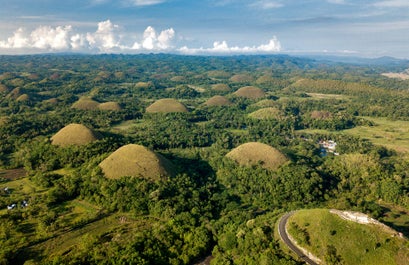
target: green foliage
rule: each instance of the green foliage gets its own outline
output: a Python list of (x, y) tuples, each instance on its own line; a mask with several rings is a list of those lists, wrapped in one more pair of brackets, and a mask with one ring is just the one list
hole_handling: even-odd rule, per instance
[[(1, 56), (0, 75), (0, 235), (0, 263), (9, 264), (37, 263), (43, 264), (191, 264), (212, 253), (212, 264), (300, 264), (281, 250), (274, 231), (277, 218), (282, 212), (298, 208), (329, 206), (360, 210), (389, 221), (394, 220), (378, 202), (409, 207), (409, 163), (397, 153), (376, 145), (375, 137), (405, 129), (399, 123), (391, 122), (388, 128), (380, 126), (373, 130), (380, 120), (357, 117), (361, 115), (407, 120), (409, 116), (407, 82), (386, 79), (377, 74), (387, 71), (402, 70), (404, 66), (357, 66), (328, 63), (283, 55), (212, 57), (143, 54), (139, 55), (100, 55), (96, 56), (66, 55)], [(112, 180), (105, 178), (97, 164), (120, 147), (129, 143), (143, 145), (163, 155), (176, 165), (179, 174), (159, 181), (128, 177)], [(243, 168), (224, 156), (234, 148), (248, 142), (261, 142), (276, 147), (291, 161), (277, 170), (268, 170), (256, 165)], [(103, 134), (102, 139), (83, 146), (58, 147), (50, 144), (50, 137), (69, 123), (80, 123)], [(188, 107), (189, 113), (150, 114), (144, 112), (149, 103), (164, 98), (176, 98)], [(98, 102), (118, 102), (122, 108), (117, 111), (73, 109), (72, 104), (81, 98), (91, 98)], [(262, 102), (230, 95), (243, 86), (256, 86), (266, 92), (267, 101)], [(329, 263), (345, 262), (340, 245), (330, 242), (322, 245), (322, 256)], [(298, 223), (299, 236), (307, 246), (314, 245), (316, 232), (310, 231), (315, 222)], [(318, 140), (336, 140), (339, 156), (320, 157)], [(203, 102), (213, 95), (224, 95), (232, 102), (232, 106), (204, 107)], [(262, 107), (268, 103), (279, 115), (269, 119), (253, 119), (250, 114)], [(369, 134), (360, 138), (336, 132), (368, 125)], [(28, 176), (12, 176), (2, 169), (26, 168)], [(300, 135), (299, 129), (326, 129), (332, 133), (316, 133)], [(372, 247), (378, 251), (388, 242), (372, 240)], [(327, 236), (335, 238), (344, 231), (332, 227)], [(402, 232), (408, 227), (401, 220), (398, 227)], [(11, 203), (18, 203), (14, 210), (5, 210)], [(213, 89), (216, 84), (224, 86), (225, 91)], [(26, 101), (16, 100), (24, 94), (28, 95)], [(398, 136), (405, 143), (404, 131)], [(28, 201), (27, 207), (20, 206), (23, 200)]]

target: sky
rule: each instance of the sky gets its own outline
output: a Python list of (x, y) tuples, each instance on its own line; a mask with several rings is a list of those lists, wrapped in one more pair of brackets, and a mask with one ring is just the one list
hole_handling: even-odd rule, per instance
[(0, 0), (0, 54), (25, 54), (70, 52), (98, 54), (103, 53), (173, 53), (194, 55), (259, 54), (320, 54), (371, 57), (390, 56), (409, 59), (409, 0), (216, 0), (27, 0)]

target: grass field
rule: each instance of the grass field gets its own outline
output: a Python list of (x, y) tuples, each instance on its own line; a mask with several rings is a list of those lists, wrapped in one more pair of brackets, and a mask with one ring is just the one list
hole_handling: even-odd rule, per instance
[(289, 231), (292, 236), (298, 240), (301, 245), (324, 261), (329, 255), (330, 246), (336, 247), (332, 254), (338, 258), (339, 264), (350, 265), (358, 264), (363, 265), (367, 264), (370, 265), (378, 264), (387, 265), (402, 265), (407, 264), (409, 257), (408, 241), (381, 229), (377, 226), (360, 224), (342, 219), (336, 215), (331, 213), (325, 209), (315, 209), (313, 210), (301, 210), (294, 214), (289, 220)]
[[(0, 216), (21, 213), (21, 216), (18, 221), (18, 229), (12, 229), (8, 232), (8, 236), (17, 242), (15, 247), (21, 249), (20, 254), (23, 262), (28, 259), (45, 259), (49, 260), (67, 253), (81, 250), (81, 244), (86, 244), (94, 238), (103, 238), (107, 240), (114, 238), (118, 242), (127, 242), (136, 232), (144, 229), (148, 229), (154, 224), (161, 221), (147, 217), (141, 217), (135, 218), (132, 214), (126, 213), (117, 213), (109, 215), (99, 207), (87, 201), (76, 199), (64, 202), (51, 207), (37, 201), (28, 199), (29, 205), (25, 208), (21, 208), (10, 210), (4, 209), (0, 209)], [(48, 189), (39, 187), (27, 177), (21, 177), (14, 180), (9, 180), (0, 184), (0, 189), (9, 188), (10, 193), (1, 196), (9, 196), (12, 201), (18, 203), (25, 199), (46, 195)], [(41, 225), (46, 216), (55, 216), (51, 224)], [(57, 172), (63, 174), (68, 174), (70, 170), (61, 170)]]
[[(359, 137), (363, 139), (367, 139), (374, 144), (384, 146), (387, 148), (394, 150), (400, 153), (409, 154), (409, 121), (395, 121), (385, 118), (361, 117), (365, 119), (373, 122), (375, 126), (358, 126), (354, 128), (345, 130), (337, 131), (331, 131), (333, 133), (340, 133), (347, 134)], [(329, 133), (330, 131), (324, 130), (301, 130), (302, 132), (313, 133)]]
[(312, 93), (305, 93), (308, 95), (313, 98), (318, 100), (325, 99), (351, 99), (347, 96), (338, 94), (330, 94)]
[(60, 233), (41, 243), (33, 245), (27, 249), (27, 254), (36, 257), (38, 252), (49, 260), (67, 253), (71, 251), (77, 251), (81, 249), (81, 244), (87, 244), (93, 238), (103, 237), (110, 238), (115, 237), (116, 242), (127, 241), (137, 230), (146, 229), (152, 225), (151, 220), (143, 219), (136, 219), (127, 214), (121, 213), (123, 214), (113, 214), (74, 229)]
[(409, 121), (394, 121), (383, 118), (364, 117), (364, 118), (373, 122), (376, 126), (359, 126), (355, 128), (343, 131), (346, 133), (363, 138), (370, 140), (373, 144), (381, 145), (394, 150), (405, 153), (409, 153)]

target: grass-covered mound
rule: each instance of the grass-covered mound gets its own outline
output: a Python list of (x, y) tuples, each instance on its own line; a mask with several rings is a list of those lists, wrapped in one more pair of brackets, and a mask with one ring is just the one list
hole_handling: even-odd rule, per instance
[(102, 110), (119, 111), (121, 110), (121, 106), (116, 102), (105, 102), (103, 103), (102, 103), (98, 105), (98, 109)]
[(279, 109), (273, 107), (269, 107), (267, 108), (263, 108), (253, 112), (249, 114), (249, 117), (256, 119), (263, 119), (261, 120), (268, 119), (278, 119), (281, 117), (281, 113)]
[(231, 82), (236, 83), (248, 83), (254, 81), (254, 77), (249, 74), (235, 74), (237, 75), (233, 75), (230, 79)]
[(175, 82), (185, 82), (186, 80), (187, 79), (183, 76), (174, 76), (170, 78), (170, 81)]
[(233, 104), (230, 100), (223, 96), (217, 95), (208, 99), (204, 104), (204, 105), (209, 106), (229, 106)]
[(2, 84), (0, 84), (0, 93), (6, 93), (10, 90), (9, 89), (6, 85)]
[(167, 98), (165, 99), (161, 99), (156, 101), (152, 104), (146, 108), (146, 112), (151, 113), (156, 113), (160, 112), (164, 113), (177, 112), (188, 112), (187, 108), (181, 103), (175, 99)]
[(43, 100), (44, 103), (55, 104), (56, 104), (60, 101), (56, 98), (49, 98), (51, 99)]
[(227, 84), (220, 83), (218, 84), (213, 84), (211, 87), (212, 89), (216, 91), (220, 91), (225, 92), (230, 91), (230, 86)]
[(327, 264), (362, 265), (372, 265), (376, 264), (389, 265), (401, 265), (408, 264), (409, 256), (408, 241), (394, 234), (390, 230), (374, 224), (361, 224), (345, 220), (325, 209), (315, 209), (298, 211), (288, 220), (288, 230), (292, 237), (296, 239), (300, 245)]
[(256, 83), (259, 84), (266, 84), (274, 82), (274, 80), (271, 76), (267, 75), (264, 75), (260, 76), (258, 79), (257, 77)]
[(85, 126), (81, 124), (77, 124), (73, 123), (66, 126), (57, 132), (51, 139), (53, 145), (63, 146), (76, 145), (85, 145), (89, 143), (97, 140), (101, 138), (99, 134), (93, 131)]
[(246, 98), (251, 99), (256, 99), (261, 98), (265, 96), (265, 92), (261, 89), (257, 87), (253, 86), (244, 86), (246, 87), (242, 87), (232, 94), (234, 94), (237, 96)]
[(23, 94), (19, 96), (16, 100), (17, 101), (22, 102), (26, 102), (30, 100), (30, 99), (29, 95), (25, 94)]
[(82, 97), (84, 98), (81, 98), (77, 101), (73, 103), (72, 108), (83, 110), (93, 110), (97, 109), (100, 103), (90, 98)]
[(221, 70), (212, 70), (207, 72), (207, 76), (211, 78), (222, 79), (226, 79), (230, 77), (231, 75), (231, 74), (225, 71)]
[(12, 90), (10, 92), (7, 96), (7, 98), (11, 98), (16, 99), (23, 94), (20, 88), (18, 87), (16, 88), (15, 88)]
[(173, 175), (173, 167), (170, 161), (158, 154), (143, 146), (134, 144), (128, 144), (118, 149), (99, 164), (103, 171), (106, 177), (113, 179), (117, 179), (124, 176), (132, 176), (144, 178), (152, 180), (158, 180), (164, 176), (169, 176)]
[(153, 82), (149, 81), (150, 82), (137, 82), (135, 85), (136, 88), (140, 89), (144, 89), (153, 88), (154, 86)]
[(287, 158), (278, 150), (268, 145), (262, 143), (256, 142), (250, 142), (241, 145), (229, 152), (226, 156), (227, 157), (235, 161), (239, 164), (243, 166), (248, 166), (259, 165), (264, 168), (273, 170), (277, 169), (282, 165), (287, 162)]
[(273, 100), (269, 99), (265, 99), (261, 100), (251, 105), (252, 106), (264, 108), (273, 107), (277, 107), (277, 103)]

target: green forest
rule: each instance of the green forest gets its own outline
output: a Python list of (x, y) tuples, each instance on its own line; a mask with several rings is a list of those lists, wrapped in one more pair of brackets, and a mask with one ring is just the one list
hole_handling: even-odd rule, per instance
[[(402, 72), (409, 67), (409, 61), (355, 64), (281, 55), (225, 56), (185, 56), (162, 54), (119, 55), (55, 55), (0, 56), (0, 264), (197, 264), (206, 259), (212, 264), (304, 264), (281, 241), (277, 233), (277, 222), (284, 213), (294, 210), (324, 208), (363, 212), (409, 237), (409, 81), (383, 76), (384, 72)], [(406, 238), (401, 258), (393, 264), (404, 265), (409, 257), (409, 244)]]

